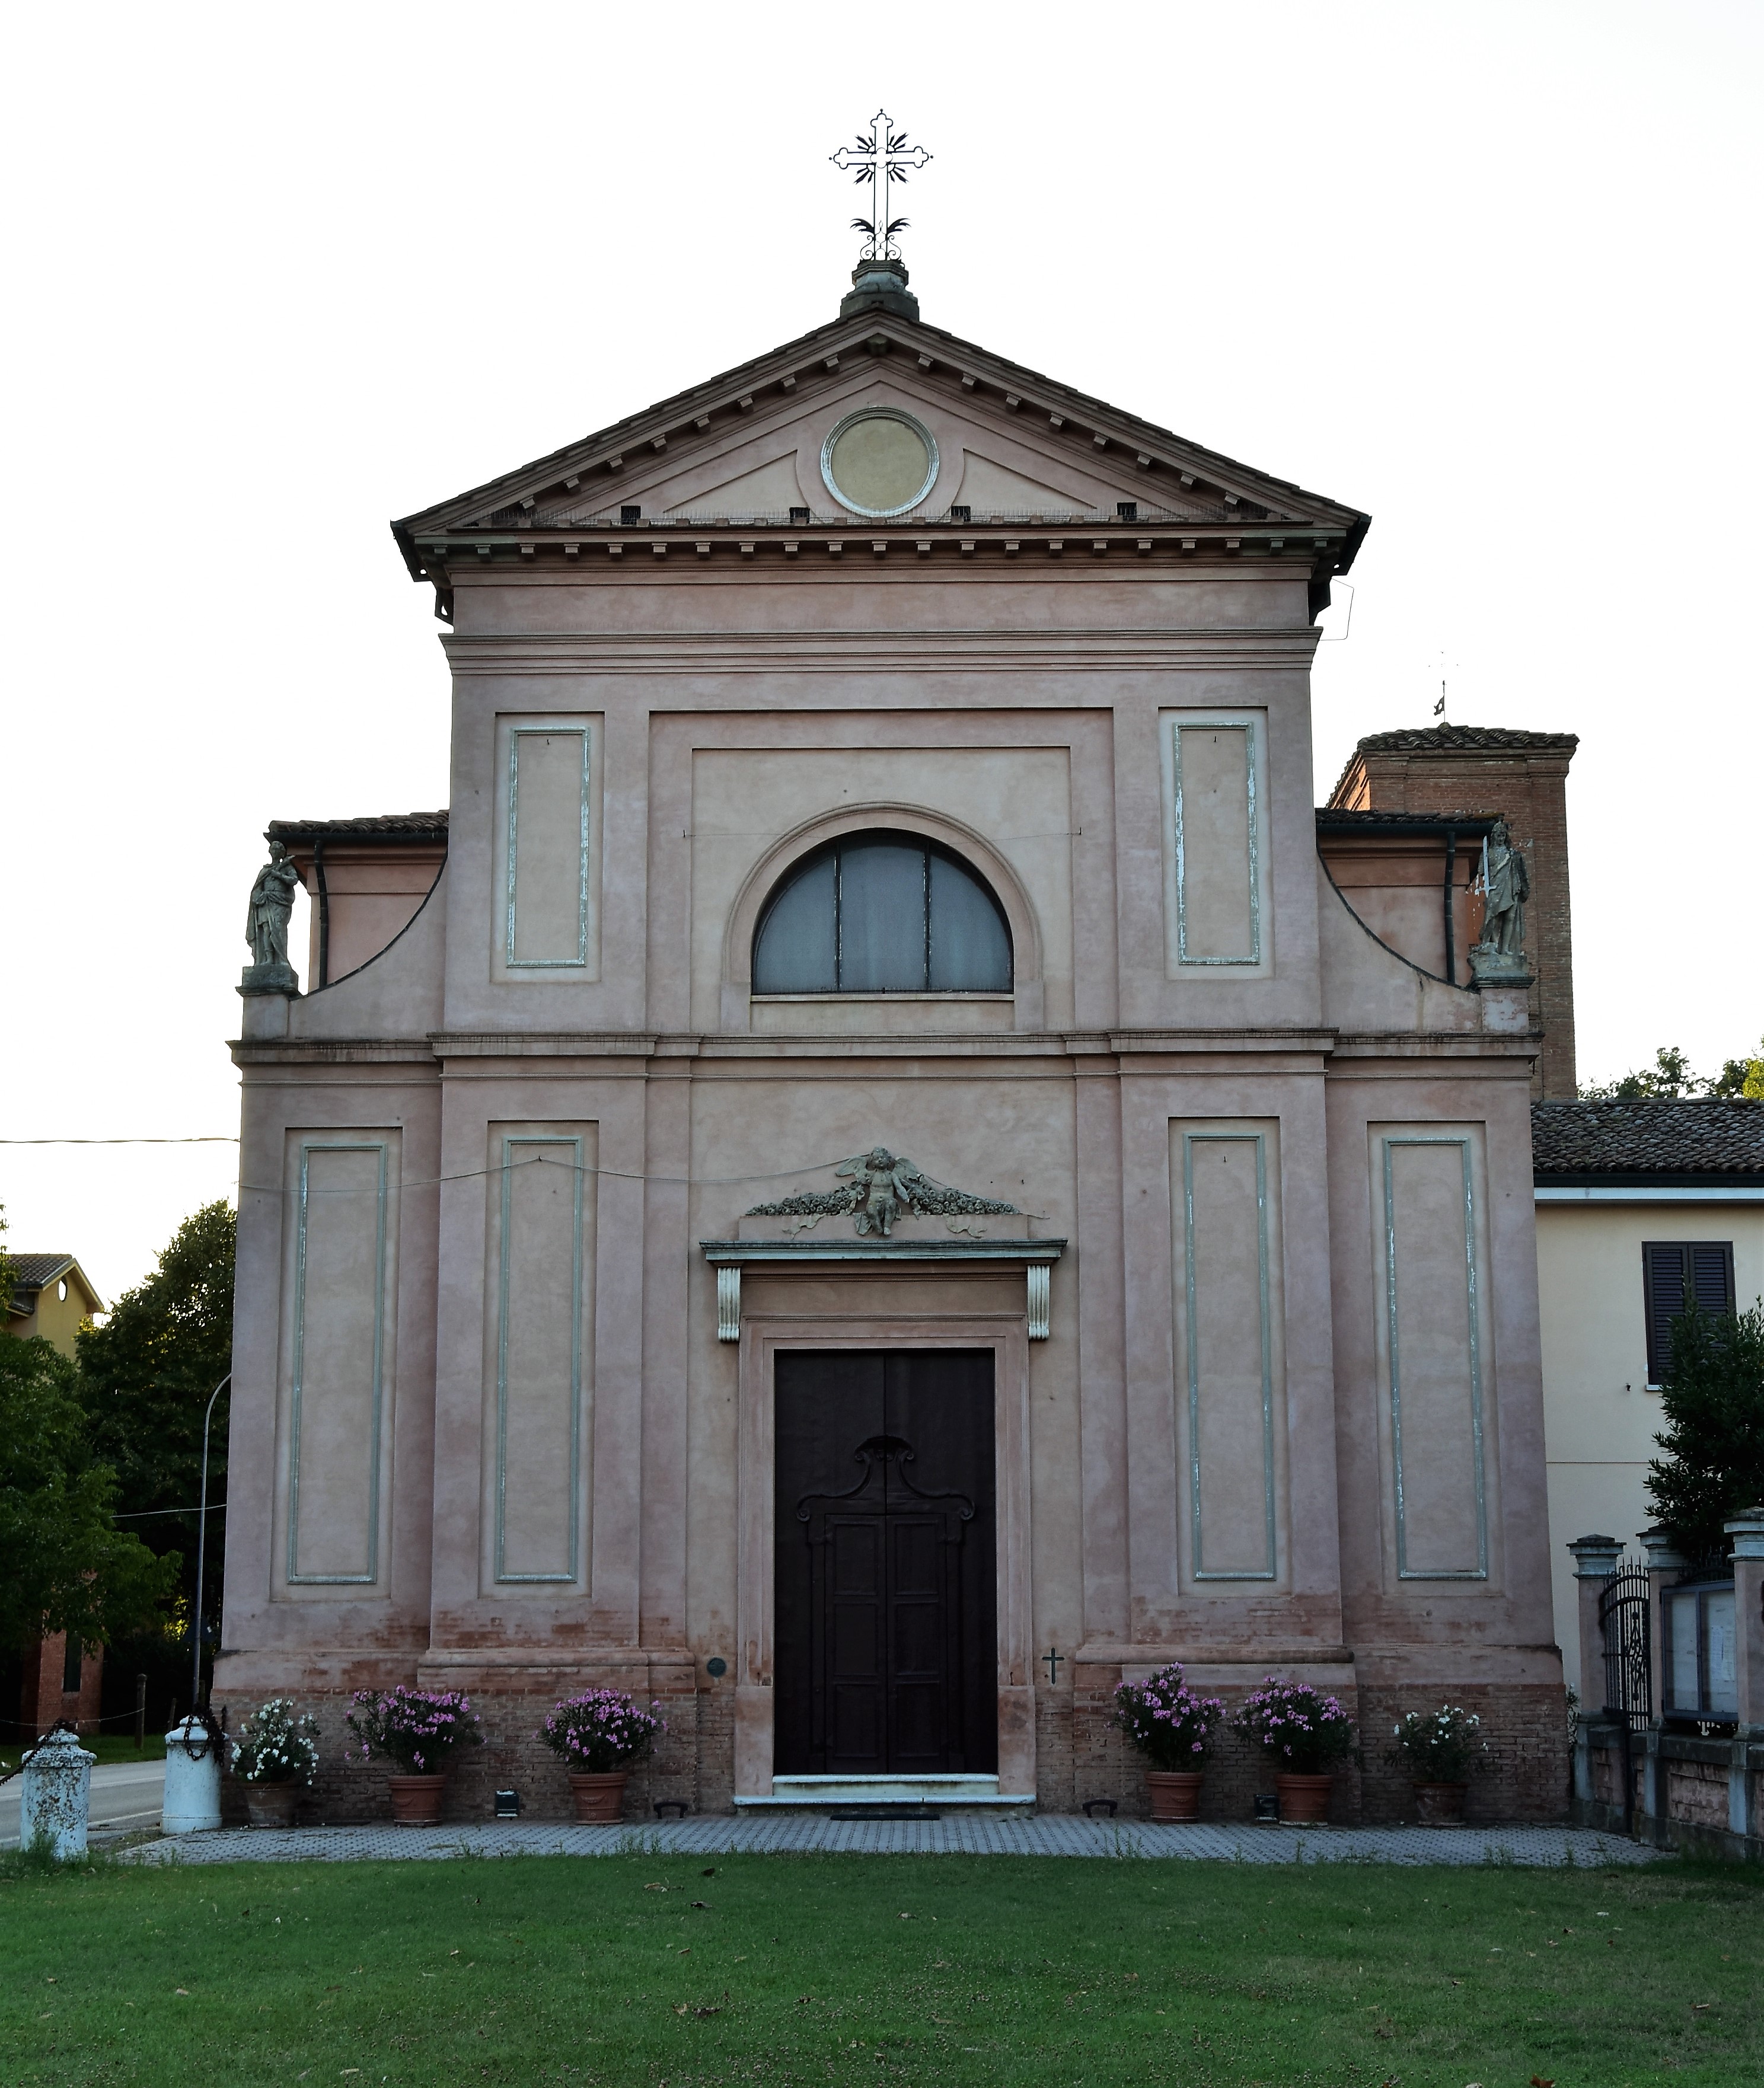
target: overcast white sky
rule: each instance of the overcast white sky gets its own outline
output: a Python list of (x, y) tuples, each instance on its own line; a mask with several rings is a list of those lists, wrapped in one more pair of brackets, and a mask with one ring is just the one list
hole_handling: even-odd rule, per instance
[[(427, 808), (445, 802), (447, 687), (428, 590), (409, 584), (385, 525), (831, 318), (854, 260), (856, 193), (827, 158), (882, 103), (936, 158), (906, 191), (905, 250), (927, 319), (1239, 458), (1370, 511), (1350, 639), (1322, 648), (1316, 678), (1319, 796), (1361, 733), (1428, 720), (1445, 655), (1452, 720), (1580, 733), (1569, 789), (1582, 1078), (1608, 1077), (1675, 1041), (1708, 1068), (1764, 1031), (1755, 863), (1761, 744), (1754, 550), (1731, 503), (1760, 473), (1758, 230), (1764, 8), (1712, 0), (1411, 0), (1401, 5), (1120, 0), (1106, 10), (914, 4), (835, 11), (309, 2), (299, 9), (109, 5), (23, 10), (11, 24), (3, 97), (7, 210), (5, 456), (14, 513), (0, 849), (7, 959), (0, 1051), (0, 1127), (9, 1139), (232, 1132), (244, 904), (268, 818)], [(75, 1252), (106, 1296), (141, 1277), (181, 1217), (233, 1183), (231, 1147), (0, 1148), (12, 1247)]]

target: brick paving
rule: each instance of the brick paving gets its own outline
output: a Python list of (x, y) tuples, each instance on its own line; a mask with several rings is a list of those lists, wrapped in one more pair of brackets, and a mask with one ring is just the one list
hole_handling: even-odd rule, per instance
[(956, 1814), (938, 1821), (838, 1821), (810, 1814), (758, 1818), (704, 1816), (657, 1824), (597, 1826), (511, 1822), (416, 1829), (382, 1825), (274, 1829), (233, 1829), (161, 1838), (126, 1851), (125, 1859), (149, 1863), (263, 1861), (435, 1860), (468, 1856), (644, 1855), (700, 1856), (742, 1853), (939, 1854), (1197, 1859), (1273, 1863), (1358, 1861), (1411, 1865), (1507, 1863), (1538, 1868), (1651, 1862), (1659, 1852), (1593, 1829), (1533, 1825), (1439, 1829), (1412, 1827), (1317, 1829), (1205, 1825), (1174, 1826), (1064, 1816), (1004, 1818)]

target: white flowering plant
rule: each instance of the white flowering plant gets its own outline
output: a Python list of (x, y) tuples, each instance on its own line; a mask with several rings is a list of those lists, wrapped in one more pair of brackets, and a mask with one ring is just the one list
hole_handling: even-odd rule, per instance
[(1393, 1766), (1405, 1768), (1415, 1782), (1450, 1784), (1466, 1782), (1471, 1774), (1487, 1769), (1492, 1759), (1488, 1744), (1481, 1735), (1479, 1716), (1457, 1706), (1445, 1704), (1432, 1713), (1409, 1712), (1393, 1727), (1395, 1744), (1386, 1751), (1385, 1760)]
[(296, 1782), (310, 1786), (319, 1764), (318, 1721), (311, 1714), (298, 1714), (292, 1699), (269, 1699), (245, 1721), (233, 1745), (233, 1772), (244, 1782), (257, 1785)]
[(1187, 1687), (1181, 1663), (1171, 1662), (1141, 1681), (1123, 1681), (1114, 1695), (1114, 1722), (1158, 1772), (1201, 1772), (1210, 1740), (1225, 1709), (1222, 1700), (1201, 1696)]

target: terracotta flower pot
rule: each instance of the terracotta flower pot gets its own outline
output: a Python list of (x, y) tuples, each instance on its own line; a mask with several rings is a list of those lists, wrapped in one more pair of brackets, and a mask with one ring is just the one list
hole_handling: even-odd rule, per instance
[(244, 1786), (250, 1822), (253, 1828), (285, 1828), (292, 1825), (302, 1786), (294, 1780), (273, 1782), (248, 1782)]
[(1202, 1776), (1200, 1772), (1174, 1772), (1148, 1769), (1145, 1774), (1150, 1800), (1150, 1818), (1155, 1822), (1191, 1822), (1197, 1820)]
[(388, 1778), (394, 1824), (417, 1825), (439, 1824), (447, 1779), (445, 1772), (420, 1774), (394, 1774)]
[(1281, 1823), (1297, 1825), (1325, 1824), (1327, 1821), (1332, 1791), (1332, 1778), (1328, 1774), (1315, 1774), (1283, 1773), (1275, 1775)]
[(1412, 1783), (1418, 1824), (1428, 1826), (1454, 1826), (1462, 1825), (1468, 1786), (1465, 1782), (1439, 1783), (1415, 1782)]
[(623, 1793), (627, 1780), (627, 1771), (605, 1773), (570, 1772), (569, 1779), (576, 1821), (580, 1824), (617, 1823), (621, 1818)]

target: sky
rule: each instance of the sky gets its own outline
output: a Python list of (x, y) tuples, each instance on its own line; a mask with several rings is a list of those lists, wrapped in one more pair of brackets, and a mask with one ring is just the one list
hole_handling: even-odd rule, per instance
[[(1754, 892), (1762, 755), (1754, 555), (1726, 503), (1761, 472), (1758, 199), (1764, 190), (1764, 8), (1706, 0), (1116, 4), (1093, 17), (1022, 3), (764, 15), (680, 0), (664, 10), (587, 5), (99, 5), (15, 17), (0, 101), (8, 225), (1, 445), (14, 501), (0, 845), (8, 951), (0, 1033), (0, 1135), (7, 1140), (186, 1138), (234, 1132), (244, 907), (268, 819), (432, 808), (445, 802), (447, 684), (429, 590), (408, 581), (386, 523), (550, 451), (833, 317), (855, 255), (858, 193), (828, 160), (882, 105), (934, 159), (906, 190), (904, 251), (927, 321), (1374, 518), (1314, 673), (1318, 798), (1363, 733), (1429, 722), (1443, 673), (1451, 721), (1578, 733), (1569, 794), (1581, 1078), (1607, 1079), (1676, 1042), (1706, 1070), (1764, 1033)], [(15, 1250), (75, 1252), (106, 1299), (141, 1278), (182, 1217), (234, 1184), (232, 1145), (0, 1145), (0, 1191)]]

